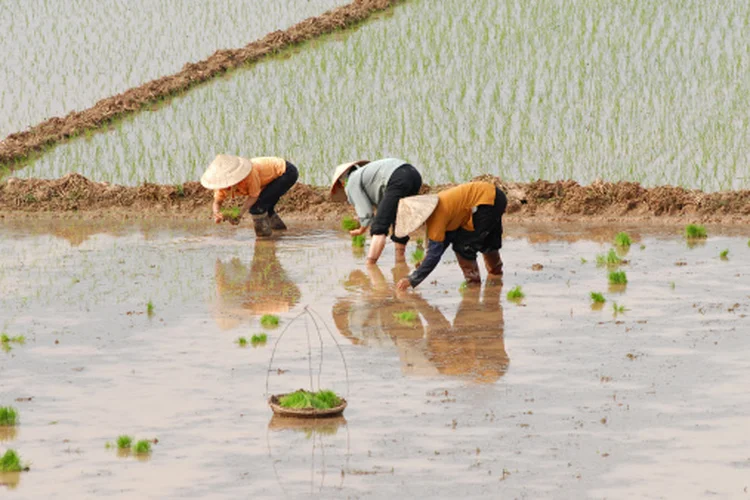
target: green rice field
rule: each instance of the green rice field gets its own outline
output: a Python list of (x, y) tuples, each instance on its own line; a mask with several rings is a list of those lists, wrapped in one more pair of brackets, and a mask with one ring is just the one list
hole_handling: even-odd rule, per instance
[[(423, 170), (426, 182), (461, 181), (486, 172), (514, 181), (572, 179), (587, 184), (597, 179), (639, 181), (646, 185), (674, 184), (711, 191), (748, 188), (750, 176), (750, 144), (747, 112), (750, 93), (750, 4), (744, 1), (714, 2), (549, 2), (445, 0), (440, 3), (411, 0), (353, 31), (330, 36), (207, 84), (150, 112), (141, 113), (103, 132), (56, 147), (16, 173), (25, 177), (57, 177), (73, 170), (93, 179), (134, 185), (144, 181), (172, 183), (194, 180), (217, 153), (284, 156), (299, 166), (302, 182), (326, 184), (333, 166), (348, 159), (401, 156)], [(174, 59), (176, 66), (191, 56)]]

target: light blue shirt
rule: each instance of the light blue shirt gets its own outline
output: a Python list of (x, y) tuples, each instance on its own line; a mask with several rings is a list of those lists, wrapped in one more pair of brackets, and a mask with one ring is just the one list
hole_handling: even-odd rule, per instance
[(408, 162), (395, 158), (387, 158), (370, 162), (359, 168), (349, 175), (345, 190), (348, 200), (354, 207), (362, 227), (366, 227), (370, 225), (374, 216), (374, 210), (382, 200), (388, 181), (395, 170)]

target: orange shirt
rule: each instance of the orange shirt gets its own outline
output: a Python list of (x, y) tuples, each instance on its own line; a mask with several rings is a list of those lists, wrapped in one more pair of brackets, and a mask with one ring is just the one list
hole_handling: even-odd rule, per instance
[(471, 182), (448, 189), (438, 193), (438, 203), (435, 209), (426, 222), (428, 239), (438, 242), (444, 241), (446, 232), (463, 228), (469, 231), (474, 231), (472, 219), (472, 209), (479, 205), (492, 205), (495, 201), (496, 188), (493, 184), (482, 182)]
[(222, 202), (228, 197), (233, 198), (238, 195), (253, 197), (258, 197), (264, 187), (277, 178), (284, 174), (286, 170), (286, 162), (283, 158), (275, 157), (259, 157), (250, 159), (252, 166), (251, 172), (242, 180), (236, 184), (228, 188), (214, 190), (214, 197), (215, 201)]

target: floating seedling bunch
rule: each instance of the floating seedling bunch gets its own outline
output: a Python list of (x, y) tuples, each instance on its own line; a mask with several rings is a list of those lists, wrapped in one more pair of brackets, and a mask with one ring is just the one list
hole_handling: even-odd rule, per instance
[(276, 328), (279, 324), (279, 317), (275, 315), (269, 314), (264, 314), (260, 319), (260, 323), (263, 327), (268, 328)]
[(689, 240), (698, 240), (707, 239), (707, 231), (703, 225), (690, 224), (685, 227), (684, 233), (685, 237)]
[(518, 303), (524, 299), (525, 295), (520, 284), (511, 289), (507, 294), (507, 300)]
[(123, 434), (117, 437), (114, 445), (109, 442), (105, 444), (105, 448), (109, 449), (115, 447), (119, 455), (124, 457), (133, 454), (138, 458), (147, 458), (150, 456), (152, 449), (152, 445), (159, 441), (155, 439), (151, 440), (141, 439), (136, 441), (132, 436)]
[(627, 285), (628, 281), (626, 273), (623, 271), (613, 271), (608, 274), (608, 280), (611, 285)]
[(22, 335), (14, 336), (10, 336), (6, 333), (2, 333), (0, 336), (0, 345), (5, 352), (8, 352), (12, 350), (12, 344), (21, 345), (25, 344), (25, 337)]
[(0, 472), (5, 473), (11, 473), (24, 471), (28, 471), (29, 469), (28, 465), (24, 464), (16, 450), (8, 449), (2, 457), (0, 457)]
[(16, 426), (18, 422), (18, 413), (16, 409), (12, 407), (8, 406), (6, 407), (0, 407), (0, 427), (9, 427)]
[(352, 237), (352, 246), (355, 248), (364, 248), (366, 239), (364, 235), (355, 235), (353, 236)]

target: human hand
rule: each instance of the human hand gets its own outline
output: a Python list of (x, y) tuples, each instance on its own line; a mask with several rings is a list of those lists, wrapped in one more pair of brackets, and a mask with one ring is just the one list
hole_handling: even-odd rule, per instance
[(398, 281), (396, 285), (396, 289), (399, 291), (406, 291), (411, 285), (410, 281), (406, 278), (403, 278)]
[(367, 229), (367, 227), (362, 227), (352, 230), (350, 230), (349, 233), (352, 236), (356, 236), (361, 235), (365, 233)]

